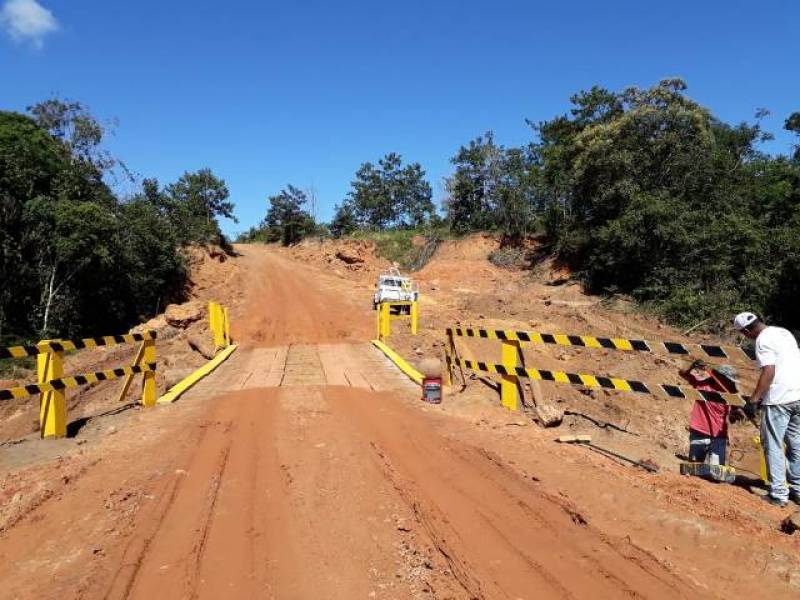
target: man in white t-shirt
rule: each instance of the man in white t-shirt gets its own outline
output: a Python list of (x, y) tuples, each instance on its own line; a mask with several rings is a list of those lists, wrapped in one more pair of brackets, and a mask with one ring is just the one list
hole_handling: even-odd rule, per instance
[[(755, 351), (760, 373), (755, 389), (749, 399), (750, 409), (761, 406), (761, 440), (767, 462), (770, 481), (770, 494), (764, 499), (776, 506), (786, 506), (789, 499), (800, 505), (800, 349), (794, 336), (784, 328), (766, 325), (753, 313), (746, 312), (736, 315), (733, 327), (747, 337), (755, 340)], [(787, 447), (784, 457), (784, 443)]]

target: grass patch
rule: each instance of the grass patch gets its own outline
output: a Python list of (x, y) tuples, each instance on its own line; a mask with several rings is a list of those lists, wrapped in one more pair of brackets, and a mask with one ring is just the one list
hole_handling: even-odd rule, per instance
[[(36, 364), (36, 357), (26, 357), (18, 359), (12, 358), (0, 359), (0, 378), (5, 379), (30, 379), (32, 373), (35, 380)], [(27, 344), (32, 342), (17, 336), (9, 335), (7, 336), (0, 336), (0, 347), (7, 347)]]
[(8, 358), (0, 360), (0, 379), (23, 380), (35, 380), (36, 376), (36, 357), (27, 357), (19, 359)]
[(0, 378), (16, 380), (22, 379), (26, 380), (31, 378), (35, 379), (36, 363), (35, 357), (27, 357), (22, 359), (4, 359), (0, 360)]
[(453, 237), (447, 229), (440, 230), (400, 230), (378, 231), (362, 231), (356, 232), (349, 237), (353, 239), (368, 240), (375, 242), (377, 255), (396, 264), (402, 269), (412, 271), (418, 270), (425, 266), (432, 256), (441, 241)]

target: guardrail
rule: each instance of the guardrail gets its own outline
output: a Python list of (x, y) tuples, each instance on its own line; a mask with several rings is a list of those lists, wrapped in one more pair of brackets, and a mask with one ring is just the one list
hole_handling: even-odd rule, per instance
[[(40, 398), (40, 430), (42, 438), (57, 438), (66, 436), (66, 389), (124, 377), (126, 379), (119, 396), (121, 400), (127, 393), (134, 376), (141, 373), (143, 377), (141, 404), (147, 408), (156, 404), (156, 359), (155, 342), (158, 334), (153, 330), (141, 333), (83, 339), (78, 341), (58, 340), (43, 340), (35, 345), (17, 346), (0, 349), (0, 358), (22, 358), (28, 356), (37, 356), (37, 383), (0, 390), (0, 400), (18, 399), (39, 394)], [(64, 377), (63, 353), (76, 350), (131, 343), (142, 342), (132, 365), (117, 367), (106, 370)]]
[[(378, 304), (376, 308), (377, 312), (377, 336), (378, 340), (383, 341), (388, 338), (391, 333), (391, 321), (395, 319), (401, 319), (408, 318), (411, 322), (410, 326), (412, 335), (416, 335), (418, 330), (418, 319), (419, 313), (417, 301), (385, 301)], [(398, 308), (397, 313), (392, 314), (392, 308)]]
[[(537, 369), (518, 364), (522, 344), (551, 344), (567, 346), (580, 346), (591, 349), (604, 349), (641, 352), (653, 352), (654, 348), (673, 354), (690, 356), (689, 348), (715, 358), (736, 356), (750, 358), (749, 354), (742, 348), (668, 342), (652, 342), (628, 339), (541, 333), (528, 331), (494, 330), (466, 328), (448, 328), (446, 332), (448, 341), (446, 345), (447, 383), (453, 383), (454, 367), (501, 375), (500, 392), (502, 405), (510, 410), (518, 410), (518, 388), (520, 379), (529, 379), (576, 386), (664, 396), (679, 399), (688, 398), (715, 401), (726, 401), (733, 405), (743, 405), (745, 401), (742, 395), (700, 391), (688, 386), (652, 383), (608, 376)], [(460, 358), (455, 342), (455, 337), (465, 337), (501, 340), (501, 363), (492, 363)], [(462, 381), (466, 381), (462, 371)]]

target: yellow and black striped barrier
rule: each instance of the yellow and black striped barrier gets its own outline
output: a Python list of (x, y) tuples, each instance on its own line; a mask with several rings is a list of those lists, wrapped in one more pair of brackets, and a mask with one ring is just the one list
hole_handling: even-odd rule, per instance
[[(125, 397), (136, 374), (143, 373), (141, 404), (147, 408), (156, 404), (156, 331), (149, 330), (145, 332), (83, 339), (77, 341), (61, 340), (42, 340), (38, 344), (0, 348), (0, 358), (20, 359), (29, 356), (37, 356), (37, 383), (0, 390), (0, 400), (23, 398), (33, 395), (40, 395), (40, 411), (39, 418), (42, 437), (51, 438), (65, 437), (67, 429), (67, 410), (65, 389), (122, 377), (126, 378), (119, 394), (120, 401)], [(142, 342), (132, 365), (81, 375), (64, 377), (64, 352), (131, 343)]]
[(64, 340), (54, 341), (43, 341), (36, 345), (28, 345), (0, 348), (0, 359), (11, 358), (19, 359), (29, 356), (35, 356), (43, 352), (69, 352), (84, 349), (89, 349), (104, 346), (110, 346), (155, 340), (157, 336), (157, 331), (144, 331), (146, 332), (121, 335), (86, 338), (75, 341)]
[(531, 331), (496, 330), (469, 328), (448, 328), (446, 331), (448, 336), (494, 339), (505, 341), (512, 341), (529, 344), (572, 346), (589, 348), (652, 353), (658, 352), (689, 357), (693, 353), (699, 353), (709, 358), (720, 359), (742, 358), (752, 360), (756, 359), (753, 350), (736, 346), (730, 346), (660, 341), (656, 342), (638, 339), (600, 337), (581, 335), (543, 333)]
[(451, 357), (448, 353), (446, 357), (449, 368), (455, 365), (474, 371), (490, 373), (506, 376), (531, 379), (591, 388), (597, 388), (653, 395), (662, 394), (670, 398), (683, 399), (702, 399), (708, 401), (727, 402), (733, 405), (744, 405), (745, 399), (737, 394), (724, 394), (697, 390), (691, 387), (666, 384), (655, 384), (634, 380), (587, 374), (545, 370), (518, 366), (514, 368), (508, 368), (502, 364), (490, 363)]
[(156, 371), (156, 363), (147, 363), (138, 365), (121, 367), (79, 375), (70, 376), (52, 380), (42, 383), (32, 384), (0, 390), (0, 400), (7, 400), (24, 398), (29, 396), (62, 390), (119, 378), (129, 375)]

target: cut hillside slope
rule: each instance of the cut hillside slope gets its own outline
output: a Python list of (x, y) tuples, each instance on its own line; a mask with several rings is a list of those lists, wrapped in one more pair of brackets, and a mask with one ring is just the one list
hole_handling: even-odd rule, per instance
[[(734, 340), (715, 340), (702, 336), (687, 336), (640, 310), (624, 299), (607, 299), (586, 294), (579, 283), (566, 278), (564, 271), (546, 260), (529, 270), (499, 267), (489, 261), (489, 255), (501, 247), (497, 236), (478, 234), (462, 239), (444, 241), (425, 267), (412, 275), (422, 291), (420, 334), (416, 337), (409, 336), (405, 321), (394, 321), (391, 345), (408, 358), (443, 357), (445, 328), (454, 325), (494, 329), (532, 330), (542, 332), (688, 342), (730, 343)], [(669, 469), (677, 469), (678, 455), (687, 452), (688, 418), (693, 401), (668, 400), (642, 395), (543, 383), (543, 392), (557, 414), (567, 411), (558, 432), (589, 431), (620, 450), (652, 458)], [(682, 384), (677, 371), (689, 362), (675, 357), (556, 346), (525, 346), (524, 351), (528, 367), (634, 379), (654, 383)], [(325, 269), (342, 281), (363, 290), (363, 303), (369, 303), (378, 273), (390, 266), (389, 262), (376, 256), (374, 245), (362, 240), (330, 240), (307, 242), (283, 251), (306, 262)], [(752, 439), (757, 432), (747, 423), (732, 427), (733, 462), (747, 475), (757, 477), (758, 455)], [(466, 390), (456, 393), (457, 405), (469, 419), (478, 416), (484, 403), (497, 403), (497, 394), (474, 378)], [(500, 342), (466, 339), (459, 342), (474, 358), (500, 362)], [(755, 371), (751, 364), (740, 361), (737, 365), (746, 390), (753, 383)], [(340, 257), (352, 255), (359, 257), (355, 268)]]

